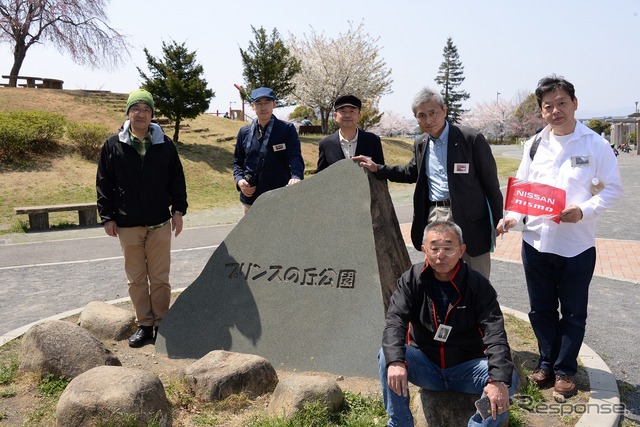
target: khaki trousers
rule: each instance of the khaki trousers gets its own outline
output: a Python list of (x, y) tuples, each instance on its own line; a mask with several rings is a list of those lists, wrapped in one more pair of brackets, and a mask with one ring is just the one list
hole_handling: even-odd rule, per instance
[(157, 326), (168, 311), (171, 297), (171, 288), (169, 284), (171, 239), (171, 223), (167, 223), (157, 228), (137, 227), (126, 227), (118, 228), (119, 239), (124, 257), (125, 271), (128, 281), (129, 294), (134, 307), (137, 322), (139, 326)]
[[(486, 278), (489, 279), (491, 266), (491, 262), (490, 253), (488, 252), (471, 258), (466, 252), (462, 258), (472, 269), (478, 272)], [(436, 221), (450, 221), (454, 222), (450, 207), (431, 206), (429, 210), (428, 223)]]

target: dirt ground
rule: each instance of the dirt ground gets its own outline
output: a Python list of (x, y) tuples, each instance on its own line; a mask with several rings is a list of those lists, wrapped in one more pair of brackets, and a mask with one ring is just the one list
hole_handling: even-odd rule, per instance
[[(229, 427), (241, 427), (251, 418), (263, 413), (269, 402), (269, 394), (253, 400), (242, 397), (215, 404), (212, 411), (211, 406), (193, 405), (181, 404), (189, 399), (187, 391), (181, 389), (181, 371), (195, 360), (187, 359), (171, 359), (163, 355), (156, 354), (154, 344), (149, 344), (137, 349), (130, 348), (126, 340), (105, 342), (105, 346), (116, 355), (124, 367), (150, 370), (160, 378), (169, 396), (178, 389), (178, 397), (174, 399), (173, 423), (174, 427), (186, 427), (208, 425), (215, 425)], [(55, 402), (50, 403), (49, 410), (42, 409), (42, 400), (38, 392), (37, 379), (23, 376), (16, 386), (0, 386), (0, 414), (5, 414), (4, 418), (0, 419), (0, 426), (54, 426)], [(277, 371), (279, 378), (284, 378), (291, 375), (316, 375), (334, 379), (342, 390), (365, 396), (380, 396), (379, 380), (359, 377), (338, 377), (334, 374), (315, 372), (297, 372)], [(535, 356), (533, 344), (527, 335), (509, 330), (514, 328), (507, 323), (507, 328), (512, 348), (516, 349), (519, 361), (528, 369), (535, 368)], [(526, 426), (541, 427), (565, 427), (575, 425), (579, 417), (563, 417), (522, 412)], [(580, 394), (571, 399), (571, 403), (587, 402), (589, 387), (587, 373), (581, 370), (577, 378)], [(16, 349), (16, 344), (0, 347), (0, 364), (5, 363), (3, 355)], [(542, 391), (546, 402), (553, 402), (552, 389)], [(14, 387), (15, 396), (6, 396), (8, 387)], [(386, 419), (380, 419), (376, 425), (384, 425)], [(415, 397), (417, 389), (412, 387), (411, 393)], [(64, 319), (77, 323), (77, 318)], [(212, 421), (202, 423), (207, 419)]]
[[(105, 346), (118, 358), (124, 367), (149, 370), (157, 375), (163, 383), (166, 392), (179, 387), (182, 370), (195, 361), (191, 359), (172, 359), (160, 354), (156, 354), (154, 345), (150, 343), (140, 348), (134, 349), (129, 347), (127, 341), (105, 341)], [(36, 409), (42, 402), (38, 392), (37, 382), (35, 378), (22, 378), (14, 388), (16, 396), (5, 396), (8, 386), (0, 386), (0, 414), (5, 414), (4, 420), (0, 418), (0, 426), (47, 426), (56, 425), (50, 415), (38, 420), (33, 418), (33, 414), (39, 415), (42, 411)], [(219, 426), (238, 427), (243, 426), (246, 421), (264, 411), (269, 402), (269, 396), (263, 396), (253, 400), (242, 398), (216, 405), (215, 417)], [(295, 372), (277, 371), (279, 379), (294, 375), (316, 375), (335, 379), (342, 390), (365, 396), (380, 396), (379, 380), (360, 377), (338, 377), (334, 374), (315, 372)], [(214, 424), (196, 424), (192, 420), (199, 410), (178, 408), (173, 412), (173, 427), (188, 427)], [(0, 350), (0, 364), (4, 362), (2, 356), (4, 352), (12, 351), (13, 345)], [(75, 318), (64, 319), (75, 322)], [(32, 414), (30, 419), (27, 414)]]

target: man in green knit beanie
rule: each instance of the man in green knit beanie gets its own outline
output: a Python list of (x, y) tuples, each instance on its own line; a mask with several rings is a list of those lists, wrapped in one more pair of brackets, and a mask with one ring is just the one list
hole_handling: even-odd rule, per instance
[(151, 121), (154, 114), (154, 103), (152, 95), (143, 88), (130, 92), (126, 106), (127, 119), (118, 134), (110, 136), (103, 146), (98, 164), (96, 184), (98, 211), (107, 235), (119, 238), (123, 254), (129, 292), (135, 311), (138, 329), (129, 339), (130, 347), (139, 347), (155, 339), (160, 322), (168, 310), (171, 296), (171, 289), (169, 281), (172, 230), (177, 238), (183, 227), (183, 218), (188, 207), (184, 172), (175, 146), (159, 125)]

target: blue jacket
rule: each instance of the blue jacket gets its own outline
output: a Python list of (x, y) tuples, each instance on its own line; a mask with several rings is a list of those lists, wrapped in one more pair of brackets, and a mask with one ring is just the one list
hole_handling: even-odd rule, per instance
[[(300, 141), (294, 125), (280, 120), (274, 117), (273, 125), (268, 142), (268, 146), (263, 165), (257, 176), (257, 186), (256, 191), (252, 197), (247, 197), (240, 191), (240, 199), (242, 203), (251, 205), (262, 194), (268, 191), (286, 186), (291, 178), (303, 179), (304, 171), (304, 164), (301, 153)], [(255, 165), (261, 146), (261, 142), (251, 144), (251, 126), (244, 126), (238, 132), (234, 155), (233, 174), (237, 189), (239, 192), (238, 182), (245, 177), (247, 169), (254, 170), (249, 164)]]

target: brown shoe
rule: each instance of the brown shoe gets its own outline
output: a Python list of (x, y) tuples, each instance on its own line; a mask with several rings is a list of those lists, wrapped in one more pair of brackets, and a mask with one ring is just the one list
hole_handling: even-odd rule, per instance
[(528, 380), (536, 384), (539, 388), (543, 388), (552, 384), (554, 380), (554, 376), (552, 370), (546, 370), (539, 368), (532, 373), (528, 375)]
[(567, 398), (571, 397), (577, 394), (577, 386), (575, 382), (575, 377), (572, 375), (556, 375), (555, 379), (554, 392), (555, 392)]

